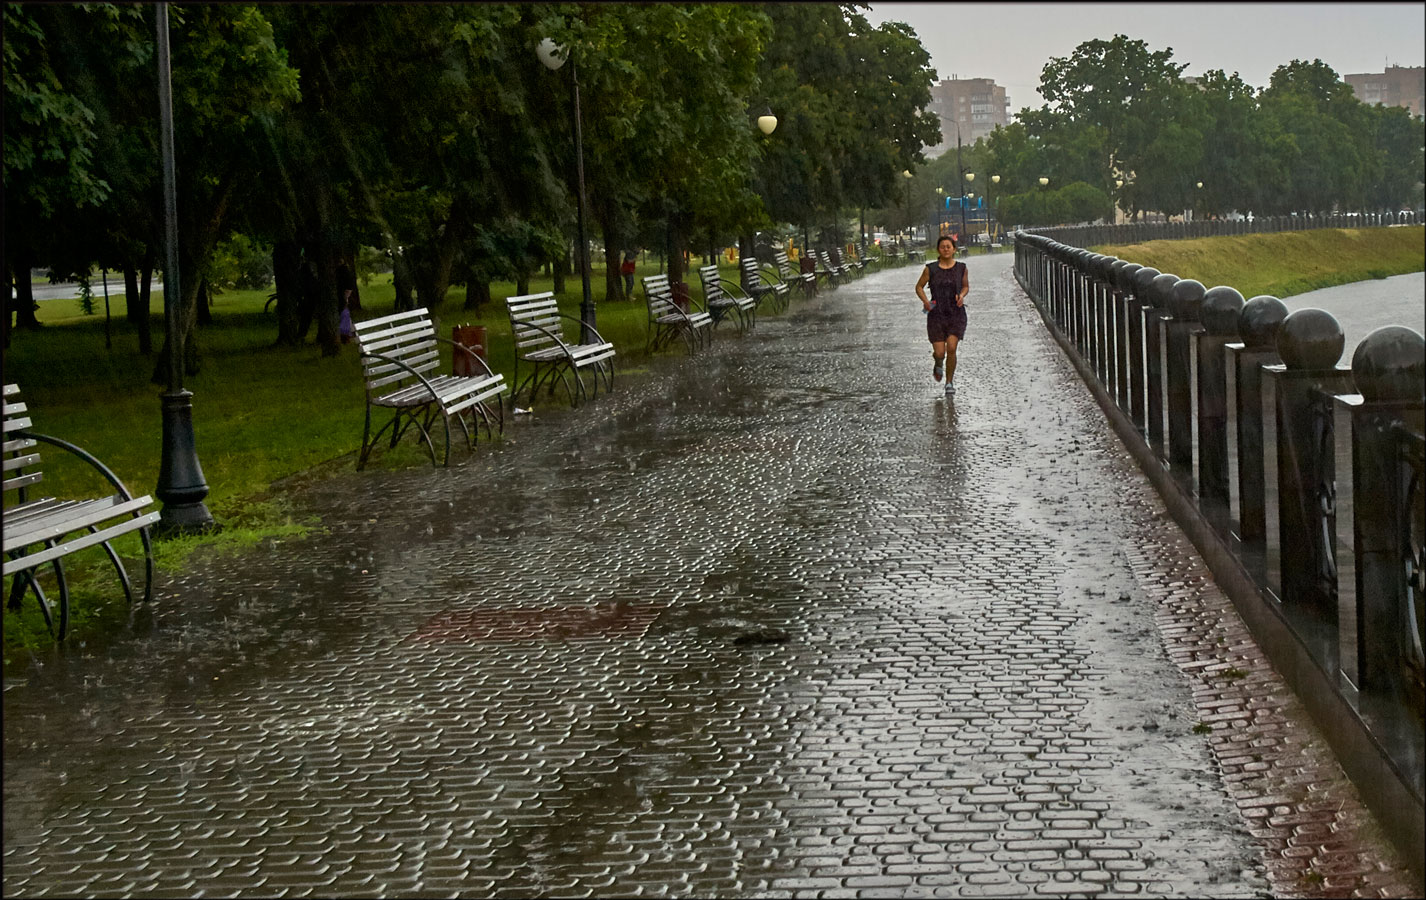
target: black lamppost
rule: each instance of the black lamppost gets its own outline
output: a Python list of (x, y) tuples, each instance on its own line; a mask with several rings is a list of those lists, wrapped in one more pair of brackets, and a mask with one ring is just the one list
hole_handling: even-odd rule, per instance
[(160, 531), (171, 534), (193, 533), (213, 529), (215, 521), (203, 501), (209, 492), (196, 452), (192, 420), (192, 394), (183, 388), (184, 334), (178, 258), (178, 233), (168, 13), (168, 3), (160, 2), (156, 9), (156, 32), (165, 237), (164, 303), (168, 346), (168, 385), (161, 399), (162, 429), (161, 465), (155, 495), (162, 501)]
[[(993, 203), (992, 189), (988, 189), (986, 201), (990, 238), (988, 243), (992, 243), (996, 241), (995, 226), (995, 221)], [(1000, 174), (992, 174), (990, 178), (992, 185), (998, 185), (1001, 179)]]
[[(580, 266), (583, 292), (580, 318), (583, 324), (581, 330), (581, 343), (590, 343), (594, 340), (590, 330), (596, 328), (596, 313), (591, 290), (591, 277), (585, 226), (585, 191), (582, 144), (582, 126), (576, 65), (571, 60), (571, 76), (573, 103), (574, 135), (576, 150), (577, 199), (577, 224)], [(536, 46), (536, 54), (542, 64), (553, 71), (562, 67), (569, 57), (567, 48), (546, 37)]]
[(961, 244), (965, 245), (968, 237), (967, 233), (966, 218), (966, 210), (969, 200), (974, 195), (966, 190), (966, 185), (973, 182), (975, 177), (975, 173), (962, 171), (963, 182), (961, 188)]
[(906, 179), (906, 202), (905, 207), (906, 213), (907, 229), (909, 229), (911, 220), (909, 211), (911, 195), (911, 180), (913, 176), (909, 170), (903, 170), (902, 176)]

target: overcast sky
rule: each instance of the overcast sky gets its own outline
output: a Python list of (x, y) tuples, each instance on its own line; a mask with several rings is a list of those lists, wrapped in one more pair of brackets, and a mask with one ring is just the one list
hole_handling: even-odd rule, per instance
[(911, 25), (929, 53), (938, 78), (989, 78), (1006, 88), (1012, 116), (1024, 107), (1038, 108), (1043, 102), (1037, 91), (1041, 70), (1050, 57), (1068, 57), (1081, 42), (1123, 34), (1146, 43), (1151, 51), (1172, 48), (1174, 61), (1187, 64), (1186, 75), (1197, 75), (1214, 68), (1237, 73), (1253, 87), (1265, 87), (1274, 69), (1295, 59), (1322, 59), (1340, 75), (1384, 71), (1387, 64), (1411, 67), (1423, 65), (1426, 46), (1426, 3), (1112, 3), (962, 3), (873, 3), (866, 16), (874, 24), (895, 20)]

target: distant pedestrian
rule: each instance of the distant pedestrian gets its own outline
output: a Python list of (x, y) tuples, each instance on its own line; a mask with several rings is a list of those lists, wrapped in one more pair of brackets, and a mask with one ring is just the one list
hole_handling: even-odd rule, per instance
[(633, 252), (626, 251), (621, 266), (620, 271), (624, 281), (626, 299), (632, 299), (634, 288), (634, 284), (636, 269), (636, 264)]
[(351, 342), (355, 337), (355, 331), (352, 318), (351, 308), (355, 291), (348, 289), (343, 292), (343, 297), (339, 314), (339, 334), (340, 342), (344, 344)]
[[(957, 362), (957, 346), (964, 337), (967, 321), (964, 299), (969, 289), (968, 273), (965, 264), (956, 260), (957, 245), (955, 239), (949, 235), (942, 235), (937, 242), (937, 259), (928, 263), (922, 271), (915, 288), (927, 317), (927, 331), (933, 353), (933, 378), (938, 382), (945, 378), (945, 396), (953, 396), (955, 392), (953, 381)], [(932, 296), (928, 300), (924, 288), (929, 284)]]

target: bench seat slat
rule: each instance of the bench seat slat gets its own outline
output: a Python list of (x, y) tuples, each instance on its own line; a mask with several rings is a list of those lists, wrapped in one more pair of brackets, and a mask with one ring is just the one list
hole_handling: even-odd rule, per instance
[[(154, 511), (135, 518), (128, 519), (93, 533), (86, 533), (81, 536), (35, 553), (22, 556), (12, 560), (6, 558), (3, 569), (3, 575), (8, 576), (15, 572), (31, 569), (73, 552), (103, 543), (118, 537), (151, 525), (159, 521), (161, 513)], [(141, 497), (143, 505), (151, 502), (149, 496)]]
[(6, 521), (3, 531), (5, 549), (9, 550), (61, 537), (66, 534), (139, 510), (152, 501), (148, 496), (126, 501), (119, 494), (100, 499), (56, 503), (40, 500), (20, 505), (6, 511)]

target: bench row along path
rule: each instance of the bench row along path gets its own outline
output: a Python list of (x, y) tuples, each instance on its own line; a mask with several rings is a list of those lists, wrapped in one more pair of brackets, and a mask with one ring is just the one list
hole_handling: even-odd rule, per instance
[(6, 678), (3, 884), (6, 895), (281, 896), (1121, 896), (1406, 895), (1414, 891), (1301, 714), (1111, 434), (1011, 277), (1010, 255), (971, 259), (970, 321), (952, 405), (933, 382), (913, 266), (867, 274), (696, 355), (655, 359), (651, 373), (578, 410), (538, 410), (450, 469), (352, 473), (288, 486), (299, 504), (322, 518), (324, 533), (198, 564), (164, 583), (132, 635)]

